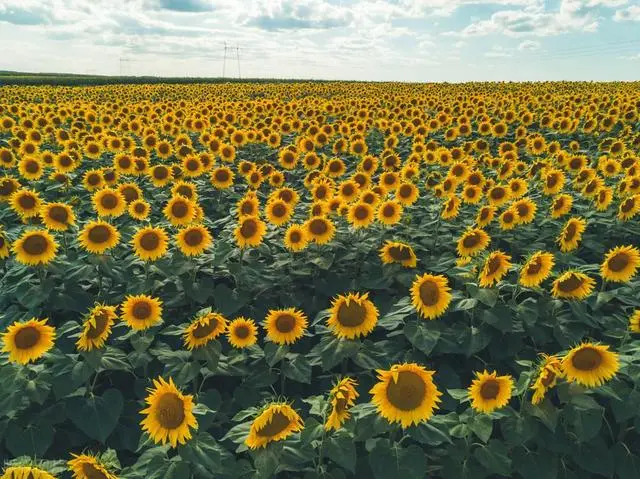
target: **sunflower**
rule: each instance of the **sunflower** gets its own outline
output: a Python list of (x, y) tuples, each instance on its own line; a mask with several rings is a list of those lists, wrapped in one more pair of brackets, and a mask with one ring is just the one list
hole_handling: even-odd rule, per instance
[(483, 206), (478, 212), (476, 218), (476, 224), (481, 228), (486, 226), (492, 222), (494, 217), (497, 210), (494, 206), (489, 205), (487, 206)]
[(555, 195), (560, 192), (563, 188), (565, 183), (565, 176), (563, 172), (559, 170), (553, 169), (548, 169), (542, 174), (543, 186), (543, 194), (550, 196)]
[(127, 210), (130, 216), (135, 219), (141, 221), (145, 220), (149, 216), (151, 209), (150, 205), (144, 199), (140, 199), (134, 201), (130, 203)]
[(417, 258), (411, 246), (401, 242), (395, 242), (387, 240), (379, 252), (379, 254), (383, 264), (387, 264), (398, 263), (405, 267), (412, 268), (416, 266), (417, 262)]
[(227, 325), (227, 320), (223, 315), (213, 312), (197, 316), (184, 331), (184, 344), (187, 349), (191, 350), (202, 347), (225, 332)]
[(561, 360), (559, 357), (542, 354), (542, 362), (539, 367), (537, 373), (537, 377), (533, 385), (530, 387), (534, 392), (532, 399), (532, 404), (539, 404), (543, 400), (546, 393), (556, 385), (558, 379), (564, 377), (564, 373), (562, 369)]
[(374, 219), (374, 212), (373, 208), (370, 204), (362, 202), (357, 202), (350, 206), (347, 217), (349, 222), (353, 227), (357, 229), (361, 228), (365, 228), (371, 225)]
[(553, 296), (557, 298), (577, 299), (582, 300), (591, 294), (595, 285), (595, 280), (582, 273), (574, 271), (566, 271), (553, 282), (552, 291)]
[(12, 195), (20, 188), (20, 184), (15, 178), (9, 177), (2, 177), (0, 180), (0, 203), (9, 200)]
[(289, 227), (285, 233), (284, 243), (286, 248), (292, 251), (296, 252), (305, 249), (308, 244), (309, 240), (308, 235), (304, 227), (296, 224)]
[(130, 243), (133, 245), (135, 255), (144, 261), (154, 261), (163, 256), (166, 255), (168, 247), (168, 236), (164, 228), (148, 226), (137, 230)]
[(513, 208), (509, 208), (502, 213), (499, 218), (500, 228), (504, 231), (511, 230), (515, 227), (517, 223), (516, 218), (516, 212)]
[(96, 254), (103, 254), (108, 250), (116, 246), (119, 242), (120, 238), (120, 234), (116, 228), (110, 224), (101, 220), (97, 220), (86, 224), (80, 232), (78, 238), (80, 243), (88, 252)]
[(167, 383), (163, 378), (153, 380), (154, 388), (148, 390), (149, 394), (145, 400), (148, 407), (140, 412), (146, 416), (141, 422), (142, 429), (147, 432), (156, 444), (169, 442), (173, 448), (180, 444), (185, 444), (191, 437), (190, 428), (197, 429), (198, 425), (193, 412), (194, 407), (193, 396), (184, 394), (176, 387), (171, 377)]
[(520, 272), (520, 277), (519, 281), (521, 285), (532, 288), (540, 285), (551, 274), (555, 261), (553, 254), (551, 253), (539, 251), (533, 254), (523, 266)]
[(640, 210), (640, 195), (636, 195), (625, 199), (620, 203), (618, 213), (618, 219), (622, 221), (627, 221), (631, 219), (637, 215)]
[(0, 259), (2, 259), (7, 258), (10, 254), (9, 246), (9, 242), (3, 232), (0, 229)]
[(95, 209), (98, 215), (106, 217), (106, 216), (117, 217), (123, 214), (126, 208), (127, 204), (123, 195), (117, 190), (110, 188), (105, 188), (94, 193), (92, 200)]
[(632, 246), (620, 246), (610, 250), (607, 254), (604, 261), (601, 266), (601, 271), (602, 277), (606, 280), (614, 282), (628, 282), (635, 276), (640, 265), (640, 250)]
[(15, 191), (10, 197), (10, 206), (22, 219), (32, 218), (38, 216), (41, 210), (42, 200), (37, 192), (22, 188)]
[(378, 376), (378, 382), (371, 388), (372, 401), (377, 408), (380, 415), (392, 423), (400, 422), (403, 428), (425, 421), (432, 417), (442, 394), (437, 388), (433, 381), (434, 371), (427, 370), (422, 366), (415, 363), (394, 364), (389, 370), (377, 370)]
[(48, 229), (60, 231), (66, 231), (71, 226), (75, 225), (75, 216), (71, 207), (63, 203), (48, 203), (43, 205), (40, 212), (40, 216), (44, 224)]
[(612, 188), (608, 187), (602, 187), (597, 193), (594, 199), (595, 205), (597, 211), (606, 211), (609, 207), (613, 199), (613, 192)]
[(475, 255), (487, 248), (491, 240), (490, 236), (481, 228), (470, 228), (460, 237), (457, 243), (457, 249), (458, 255), (462, 257)]
[(403, 210), (401, 202), (397, 200), (393, 200), (389, 199), (380, 203), (377, 209), (377, 218), (379, 222), (385, 225), (393, 225), (399, 222), (402, 216)]
[(481, 287), (489, 287), (498, 282), (507, 274), (512, 265), (510, 261), (512, 257), (501, 251), (493, 251), (487, 258), (480, 276), (479, 283)]
[(433, 275), (426, 273), (421, 276), (416, 276), (411, 288), (411, 292), (412, 304), (422, 318), (432, 320), (442, 315), (447, 309), (452, 299), (451, 290), (446, 277), (442, 275)]
[(138, 185), (134, 183), (123, 183), (118, 186), (118, 190), (122, 195), (126, 202), (128, 204), (136, 200), (144, 198), (142, 191)]
[(276, 199), (268, 202), (265, 208), (265, 215), (268, 221), (273, 224), (277, 226), (283, 225), (289, 221), (293, 213), (293, 209), (287, 203), (280, 199)]
[(212, 184), (215, 188), (220, 189), (226, 189), (233, 185), (234, 181), (234, 173), (230, 168), (225, 166), (221, 166), (212, 170), (210, 178)]
[(331, 314), (327, 321), (327, 325), (334, 335), (340, 338), (354, 339), (359, 337), (368, 335), (374, 328), (378, 319), (378, 311), (374, 304), (368, 298), (368, 293), (361, 294), (357, 293), (348, 293), (346, 296), (340, 295), (332, 301), (332, 306), (329, 310)]
[(164, 215), (173, 226), (186, 226), (194, 220), (195, 210), (193, 202), (182, 196), (176, 195), (169, 200), (163, 210)]
[(505, 204), (509, 201), (510, 197), (510, 190), (500, 185), (496, 185), (489, 189), (487, 193), (487, 197), (489, 202), (492, 206), (499, 207)]
[(415, 203), (419, 196), (419, 191), (416, 185), (412, 183), (402, 183), (398, 188), (395, 193), (396, 198), (401, 204), (405, 206), (409, 206)]
[(174, 196), (179, 195), (190, 200), (195, 203), (198, 199), (198, 195), (196, 185), (192, 183), (183, 181), (180, 181), (175, 183), (171, 190), (171, 194)]
[(569, 213), (571, 210), (573, 203), (573, 197), (567, 194), (560, 194), (554, 197), (550, 210), (552, 218), (556, 219)]
[(1, 477), (3, 479), (56, 479), (56, 477), (44, 469), (32, 466), (22, 465), (20, 466), (10, 466), (5, 469)]
[(31, 180), (37, 180), (41, 178), (44, 171), (42, 163), (38, 158), (32, 157), (23, 157), (19, 162), (18, 166), (18, 170), (21, 176), (26, 179)]
[(608, 350), (610, 346), (586, 342), (572, 348), (562, 360), (562, 368), (568, 380), (573, 382), (574, 381), (586, 387), (598, 387), (615, 376), (619, 368), (619, 364), (618, 355), (614, 352)]
[(569, 252), (575, 250), (578, 246), (586, 227), (586, 222), (584, 219), (577, 217), (573, 217), (568, 220), (565, 225), (557, 240), (560, 246), (561, 252)]
[(151, 180), (155, 187), (161, 187), (166, 185), (170, 183), (173, 179), (173, 173), (171, 169), (164, 165), (156, 165), (150, 169), (149, 174)]
[(629, 319), (629, 330), (635, 333), (640, 333), (640, 309), (636, 309)]
[(87, 191), (92, 192), (101, 189), (105, 186), (105, 181), (101, 170), (89, 170), (84, 174), (82, 183), (84, 187)]
[(260, 204), (255, 192), (250, 192), (237, 202), (237, 213), (238, 217), (253, 216), (259, 216), (259, 210)]
[(159, 299), (144, 295), (139, 295), (135, 296), (129, 295), (121, 305), (121, 312), (122, 320), (126, 322), (131, 328), (137, 331), (148, 329), (153, 326), (161, 320), (162, 312), (162, 303)]
[(248, 436), (245, 440), (245, 444), (251, 449), (255, 449), (266, 447), (268, 443), (280, 441), (285, 439), (293, 434), (302, 430), (304, 426), (302, 420), (298, 414), (289, 404), (282, 402), (272, 402), (265, 407), (252, 422)]
[(109, 472), (107, 465), (102, 462), (95, 456), (85, 454), (79, 455), (72, 454), (73, 458), (67, 462), (68, 467), (73, 473), (73, 479), (118, 479), (117, 476)]
[(267, 337), (273, 342), (281, 345), (294, 343), (303, 336), (308, 323), (306, 315), (301, 311), (291, 308), (286, 309), (270, 310), (265, 320), (265, 328), (267, 332)]
[(252, 247), (259, 246), (262, 242), (266, 229), (266, 224), (257, 217), (251, 216), (246, 216), (248, 217), (241, 218), (234, 232), (237, 245), (241, 248)]
[(327, 431), (340, 429), (342, 425), (350, 416), (349, 410), (354, 404), (359, 395), (356, 389), (358, 384), (356, 380), (349, 377), (345, 377), (336, 383), (331, 390), (329, 396), (329, 401), (332, 408), (330, 413), (325, 422), (324, 427)]
[(42, 265), (47, 264), (55, 258), (58, 246), (54, 238), (47, 230), (40, 229), (30, 230), (24, 232), (21, 237), (14, 241), (12, 249), (16, 256), (16, 260), (22, 264), (31, 265)]
[(312, 240), (318, 244), (325, 244), (331, 241), (335, 235), (336, 227), (331, 221), (321, 216), (315, 216), (306, 221), (305, 226), (306, 231), (310, 240)]
[(238, 317), (229, 323), (227, 327), (227, 332), (226, 332), (228, 340), (232, 347), (240, 349), (247, 348), (257, 343), (257, 326), (253, 320), (242, 317)]
[(444, 204), (441, 213), (441, 219), (451, 219), (457, 217), (459, 213), (460, 203), (461, 203), (460, 199), (456, 196), (451, 196)]
[(15, 322), (8, 327), (5, 333), (2, 334), (3, 347), (1, 351), (9, 353), (9, 361), (14, 363), (25, 364), (35, 361), (53, 348), (56, 335), (54, 327), (47, 325), (47, 319), (38, 320), (33, 318), (25, 322)]
[(513, 385), (513, 379), (510, 375), (498, 376), (495, 371), (490, 373), (485, 370), (483, 373), (475, 372), (476, 376), (468, 390), (472, 408), (479, 412), (488, 413), (501, 408), (507, 405), (512, 395)]
[(536, 204), (531, 199), (527, 198), (522, 198), (511, 205), (510, 209), (514, 210), (517, 225), (518, 224), (529, 224), (534, 220), (537, 208)]
[(111, 329), (117, 318), (116, 307), (97, 304), (89, 313), (83, 324), (83, 330), (76, 343), (78, 349), (84, 351), (90, 351), (94, 349), (101, 349), (104, 345), (107, 339), (111, 333)]
[(211, 246), (212, 242), (212, 237), (206, 227), (200, 225), (186, 226), (176, 234), (176, 242), (181, 252), (187, 256), (197, 256), (203, 254), (205, 250)]

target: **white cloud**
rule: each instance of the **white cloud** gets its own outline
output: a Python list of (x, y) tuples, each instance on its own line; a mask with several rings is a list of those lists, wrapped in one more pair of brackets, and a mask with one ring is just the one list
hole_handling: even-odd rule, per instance
[(512, 57), (513, 53), (511, 49), (503, 47), (498, 45), (494, 45), (490, 51), (484, 53), (484, 56), (492, 58), (503, 58)]
[(523, 51), (532, 51), (539, 50), (541, 46), (540, 42), (529, 40), (528, 40), (521, 42), (518, 46), (518, 50)]
[(613, 19), (618, 22), (627, 21), (640, 21), (640, 6), (632, 5), (625, 9), (617, 10), (614, 15)]

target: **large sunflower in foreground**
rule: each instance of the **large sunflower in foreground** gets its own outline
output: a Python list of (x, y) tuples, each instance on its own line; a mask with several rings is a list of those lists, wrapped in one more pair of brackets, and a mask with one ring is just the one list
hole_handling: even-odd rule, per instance
[(378, 376), (378, 382), (371, 388), (372, 401), (377, 408), (380, 415), (392, 423), (398, 422), (405, 428), (429, 419), (433, 415), (442, 394), (437, 388), (433, 381), (434, 371), (427, 370), (422, 366), (415, 363), (394, 364), (389, 370), (377, 370)]
[(539, 251), (533, 254), (523, 266), (520, 272), (520, 277), (519, 281), (521, 285), (532, 288), (540, 285), (551, 274), (555, 261), (553, 254), (548, 252)]
[(609, 346), (586, 342), (569, 351), (562, 361), (562, 368), (569, 381), (574, 381), (586, 387), (598, 387), (615, 376), (619, 367), (619, 362), (617, 354), (609, 350)]
[(188, 327), (184, 330), (184, 343), (188, 350), (191, 350), (202, 347), (225, 332), (227, 325), (227, 319), (219, 313), (211, 312), (196, 317)]
[(102, 348), (110, 334), (113, 325), (117, 319), (116, 307), (97, 304), (89, 313), (83, 324), (83, 330), (76, 343), (78, 349), (84, 351), (89, 351)]
[(595, 285), (595, 280), (586, 275), (586, 274), (575, 271), (566, 271), (553, 282), (552, 291), (553, 296), (557, 298), (577, 299), (582, 300), (591, 294)]
[(168, 246), (168, 236), (164, 228), (148, 226), (138, 230), (133, 237), (131, 242), (133, 246), (135, 255), (144, 261), (154, 261), (165, 255), (166, 255)]
[(479, 283), (481, 287), (489, 287), (500, 281), (508, 272), (512, 265), (510, 261), (512, 257), (501, 251), (494, 251), (487, 257), (480, 275)]
[(484, 373), (476, 372), (476, 377), (469, 388), (469, 394), (472, 408), (480, 412), (488, 413), (501, 408), (507, 405), (512, 394), (513, 384), (513, 380), (510, 375), (498, 376), (496, 372), (488, 373), (485, 369)]
[(379, 252), (379, 254), (383, 264), (388, 264), (397, 263), (408, 268), (412, 268), (416, 266), (417, 262), (417, 258), (411, 246), (404, 243), (387, 240)]
[(238, 317), (229, 323), (227, 330), (227, 338), (232, 347), (240, 349), (249, 347), (253, 345), (257, 342), (257, 326), (253, 320), (242, 317)]
[(270, 310), (266, 317), (264, 326), (267, 332), (267, 337), (273, 342), (281, 345), (294, 343), (303, 336), (308, 323), (306, 315), (301, 311), (294, 308), (286, 308), (288, 309)]
[(16, 256), (16, 260), (22, 264), (31, 265), (42, 265), (47, 264), (55, 258), (58, 246), (53, 237), (47, 230), (28, 230), (22, 234), (22, 236), (15, 241), (12, 248)]
[(197, 429), (198, 425), (193, 412), (193, 396), (184, 394), (176, 387), (171, 377), (167, 383), (163, 378), (153, 380), (154, 388), (148, 389), (149, 394), (145, 400), (148, 407), (140, 412), (146, 417), (141, 421), (142, 429), (147, 432), (156, 444), (160, 443), (164, 444), (169, 442), (173, 448), (180, 444), (184, 444), (192, 437), (190, 428)]
[(487, 248), (491, 240), (490, 236), (481, 228), (471, 228), (466, 231), (459, 239), (457, 243), (457, 249), (458, 255), (462, 257), (473, 256)]
[(84, 226), (79, 235), (79, 241), (83, 248), (91, 253), (98, 254), (102, 254), (116, 246), (120, 239), (120, 234), (116, 228), (110, 224), (101, 220), (90, 222)]
[(78, 455), (72, 454), (73, 458), (67, 462), (68, 467), (73, 473), (73, 479), (118, 479), (118, 477), (109, 471), (107, 465), (103, 463), (96, 457), (91, 455), (85, 454)]
[(8, 466), (0, 477), (2, 479), (56, 479), (56, 477), (47, 471), (38, 467), (23, 465), (25, 466)]
[(142, 330), (150, 328), (161, 320), (162, 312), (162, 303), (159, 299), (144, 295), (131, 296), (130, 294), (121, 305), (121, 314), (122, 320), (126, 322), (133, 330)]
[(327, 321), (327, 325), (332, 332), (339, 338), (355, 339), (359, 337), (368, 335), (374, 328), (378, 319), (378, 311), (374, 304), (368, 298), (368, 293), (361, 294), (357, 293), (350, 293), (345, 296), (340, 295), (333, 300), (330, 310), (331, 315)]
[(412, 304), (421, 317), (432, 320), (444, 314), (450, 303), (452, 298), (451, 291), (446, 277), (442, 275), (434, 275), (426, 273), (416, 277), (411, 287), (411, 292)]
[(2, 351), (9, 353), (9, 361), (21, 364), (26, 364), (34, 361), (40, 358), (53, 347), (56, 334), (55, 329), (51, 326), (47, 325), (47, 319), (37, 320), (35, 317), (30, 320), (25, 322), (15, 322), (8, 327), (6, 331), (2, 336), (3, 346)]
[(259, 246), (262, 242), (266, 229), (266, 224), (256, 216), (247, 216), (239, 219), (239, 223), (234, 232), (237, 245), (241, 248), (252, 247)]
[(176, 243), (183, 254), (187, 256), (197, 256), (203, 254), (207, 248), (211, 246), (212, 242), (212, 238), (207, 228), (201, 225), (192, 225), (184, 228), (176, 234)]
[(628, 282), (635, 276), (640, 266), (640, 250), (632, 246), (618, 246), (608, 252), (601, 266), (601, 271), (602, 277), (606, 280), (614, 282)]
[(248, 437), (245, 440), (245, 444), (251, 449), (265, 448), (268, 443), (283, 440), (293, 434), (302, 430), (304, 426), (302, 419), (298, 414), (289, 404), (282, 402), (274, 402), (264, 407), (257, 417), (252, 422)]
[(538, 368), (537, 377), (530, 389), (534, 391), (532, 398), (532, 404), (539, 404), (544, 398), (547, 392), (555, 386), (558, 378), (564, 377), (560, 358), (556, 356), (543, 354), (542, 357), (542, 362)]
[(324, 425), (325, 430), (338, 430), (342, 425), (350, 416), (349, 408), (353, 406), (359, 395), (355, 388), (358, 384), (356, 380), (346, 376), (333, 386), (330, 392), (330, 397), (331, 411)]

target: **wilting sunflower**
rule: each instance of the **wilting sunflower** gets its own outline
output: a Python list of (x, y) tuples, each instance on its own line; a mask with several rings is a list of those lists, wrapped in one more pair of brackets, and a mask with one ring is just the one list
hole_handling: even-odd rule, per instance
[(241, 248), (252, 247), (259, 246), (262, 242), (266, 229), (266, 224), (257, 217), (248, 216), (246, 217), (240, 218), (238, 225), (235, 230), (234, 233), (237, 245)]
[(355, 404), (355, 400), (359, 397), (356, 387), (358, 384), (356, 380), (349, 377), (345, 377), (335, 384), (330, 392), (330, 403), (332, 408), (330, 413), (325, 422), (324, 427), (327, 431), (340, 429), (342, 425), (350, 416), (349, 409)]
[(104, 217), (108, 216), (115, 217), (121, 216), (124, 212), (127, 206), (124, 196), (117, 190), (109, 188), (105, 188), (94, 193), (92, 200), (95, 209), (98, 215)]
[(191, 350), (202, 347), (225, 332), (227, 325), (227, 319), (219, 313), (213, 312), (197, 316), (184, 331), (184, 343), (188, 350)]
[(56, 479), (56, 477), (47, 471), (37, 467), (24, 465), (22, 466), (10, 466), (5, 469), (0, 479)]
[(53, 347), (56, 334), (54, 327), (47, 325), (47, 319), (38, 320), (33, 318), (25, 322), (15, 322), (8, 327), (5, 333), (2, 334), (3, 347), (1, 351), (9, 353), (9, 361), (14, 363), (25, 364), (35, 361), (41, 357)]
[(565, 225), (557, 240), (560, 246), (561, 252), (569, 252), (575, 250), (578, 246), (586, 227), (586, 222), (583, 218), (575, 217), (568, 220)]
[(346, 296), (340, 295), (333, 300), (330, 310), (331, 314), (327, 321), (327, 325), (334, 335), (340, 338), (354, 339), (359, 337), (368, 335), (374, 328), (378, 319), (378, 311), (373, 302), (368, 299), (368, 293), (361, 294), (357, 293), (348, 293)]
[(238, 317), (229, 323), (226, 334), (227, 334), (227, 338), (232, 347), (240, 349), (249, 347), (253, 345), (257, 342), (257, 326), (253, 320), (242, 317)]
[(148, 407), (140, 412), (146, 416), (141, 422), (142, 429), (147, 432), (156, 444), (169, 442), (173, 448), (180, 444), (184, 444), (192, 437), (190, 428), (197, 429), (198, 425), (193, 412), (193, 396), (183, 394), (174, 384), (171, 377), (167, 383), (163, 378), (153, 380), (154, 388), (148, 389), (149, 394), (145, 400)]
[(147, 329), (153, 326), (162, 319), (162, 303), (159, 299), (144, 295), (139, 295), (135, 296), (129, 295), (121, 305), (121, 314), (122, 320), (126, 322), (131, 328), (138, 331)]
[(72, 209), (69, 205), (62, 203), (47, 203), (41, 207), (40, 215), (45, 226), (49, 229), (59, 231), (66, 231), (71, 226), (75, 225), (75, 216)]
[(432, 417), (442, 394), (437, 388), (433, 381), (434, 371), (427, 370), (422, 366), (415, 363), (394, 364), (389, 370), (377, 370), (378, 376), (378, 381), (369, 392), (373, 395), (372, 400), (378, 410), (379, 414), (391, 423), (401, 423), (403, 428), (425, 421)]
[(133, 237), (131, 242), (133, 246), (135, 255), (144, 261), (154, 261), (167, 254), (168, 236), (164, 228), (148, 226), (138, 230)]
[(553, 282), (552, 291), (553, 296), (557, 298), (577, 299), (581, 300), (589, 296), (593, 291), (595, 284), (595, 280), (582, 273), (574, 271), (566, 271)]
[(108, 250), (116, 246), (119, 242), (120, 238), (120, 234), (116, 228), (110, 224), (101, 220), (97, 220), (86, 224), (80, 232), (78, 239), (80, 243), (88, 252), (96, 254), (103, 254)]
[(512, 265), (510, 261), (512, 257), (501, 251), (493, 251), (487, 258), (480, 276), (479, 283), (481, 287), (489, 287), (498, 282), (507, 274)]
[(374, 219), (374, 212), (373, 208), (370, 204), (362, 202), (356, 202), (349, 207), (347, 218), (349, 222), (353, 227), (357, 229), (361, 228), (365, 228), (371, 225)]
[(640, 333), (640, 309), (636, 309), (629, 319), (629, 330), (635, 333)]
[(21, 237), (14, 241), (12, 248), (18, 262), (28, 265), (42, 265), (47, 264), (55, 258), (58, 246), (53, 237), (47, 230), (41, 229), (29, 230), (24, 232)]
[(562, 368), (566, 376), (569, 381), (574, 381), (586, 387), (598, 387), (615, 376), (619, 368), (619, 363), (618, 356), (615, 352), (609, 351), (609, 346), (587, 342), (575, 347), (569, 351), (562, 361)]
[(555, 386), (558, 379), (564, 377), (564, 373), (562, 369), (561, 360), (559, 357), (551, 355), (542, 354), (542, 361), (538, 369), (537, 377), (533, 385), (530, 387), (534, 392), (532, 399), (532, 404), (539, 404), (544, 398), (547, 392)]
[(38, 193), (24, 188), (21, 188), (12, 193), (9, 200), (11, 208), (23, 219), (32, 218), (38, 216), (41, 209), (42, 201)]
[(248, 436), (245, 440), (245, 444), (251, 449), (265, 448), (268, 443), (283, 440), (295, 433), (301, 431), (304, 426), (302, 419), (298, 414), (289, 404), (282, 402), (273, 402), (264, 407), (253, 421)]
[(458, 255), (462, 257), (475, 255), (487, 248), (491, 240), (490, 236), (482, 229), (478, 228), (470, 228), (460, 237), (457, 243), (457, 249)]
[(197, 256), (203, 254), (205, 250), (211, 246), (212, 242), (212, 237), (207, 228), (201, 225), (192, 225), (184, 228), (176, 234), (176, 242), (181, 252), (187, 256)]
[(521, 285), (532, 288), (540, 285), (551, 274), (555, 261), (553, 254), (548, 252), (539, 251), (533, 254), (523, 266), (520, 272), (520, 277), (519, 281)]
[(608, 281), (617, 282), (628, 282), (635, 276), (640, 265), (640, 250), (632, 246), (619, 246), (610, 250), (607, 254), (604, 261), (601, 266), (601, 273), (603, 278)]
[(412, 303), (414, 307), (418, 312), (420, 316), (426, 319), (432, 320), (442, 315), (447, 309), (452, 299), (451, 290), (446, 277), (442, 275), (434, 275), (426, 273), (421, 276), (416, 276), (411, 288), (411, 293)]
[(309, 239), (306, 231), (303, 226), (299, 225), (290, 225), (285, 234), (284, 243), (286, 248), (290, 250), (295, 252), (303, 250), (308, 245)]
[(334, 237), (336, 228), (333, 222), (321, 216), (315, 216), (306, 221), (305, 226), (306, 231), (310, 240), (312, 240), (320, 245), (328, 243)]
[(195, 210), (193, 202), (182, 196), (176, 195), (169, 200), (163, 210), (164, 215), (173, 226), (186, 226), (194, 220)]
[(402, 204), (396, 200), (387, 200), (381, 202), (378, 207), (377, 212), (377, 218), (380, 223), (387, 225), (393, 225), (399, 222), (402, 216), (403, 210)]
[(489, 413), (497, 409), (499, 409), (507, 405), (512, 395), (513, 384), (513, 380), (510, 375), (498, 376), (496, 372), (487, 373), (486, 369), (483, 373), (475, 372), (476, 376), (468, 390), (472, 408), (479, 412)]
[(104, 345), (111, 332), (112, 327), (117, 318), (116, 307), (97, 304), (89, 313), (86, 318), (83, 325), (83, 330), (76, 343), (78, 349), (84, 351), (90, 351), (94, 349), (101, 349)]
[[(73, 479), (118, 479), (118, 477), (109, 471), (108, 466), (99, 460), (96, 456), (84, 454), (80, 455), (72, 454), (73, 458), (67, 462), (68, 467), (73, 473)], [(35, 476), (34, 479), (38, 479)]]
[(411, 246), (401, 242), (395, 242), (387, 240), (379, 252), (383, 264), (388, 264), (397, 263), (403, 265), (401, 266), (412, 268), (416, 266), (417, 262), (417, 258)]
[(267, 337), (273, 342), (280, 345), (287, 344), (291, 344), (295, 342), (303, 336), (308, 323), (307, 317), (303, 312), (293, 308), (286, 308), (288, 309), (270, 310), (265, 319), (264, 327), (267, 332)]

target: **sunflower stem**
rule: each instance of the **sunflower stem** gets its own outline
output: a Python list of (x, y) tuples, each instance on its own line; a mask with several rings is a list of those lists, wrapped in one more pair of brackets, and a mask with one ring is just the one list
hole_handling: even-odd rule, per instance
[(89, 390), (89, 394), (93, 395), (93, 393), (95, 386), (97, 382), (98, 377), (100, 373), (100, 371), (96, 371), (92, 382)]
[(285, 397), (285, 389), (286, 377), (283, 372), (283, 369), (284, 361), (282, 360), (279, 365), (280, 369), (280, 394)]
[(441, 222), (441, 217), (439, 214), (436, 224), (434, 235), (433, 247), (431, 253), (430, 251), (430, 256), (433, 257), (434, 253), (437, 249), (438, 245), (439, 234), (439, 230)]

